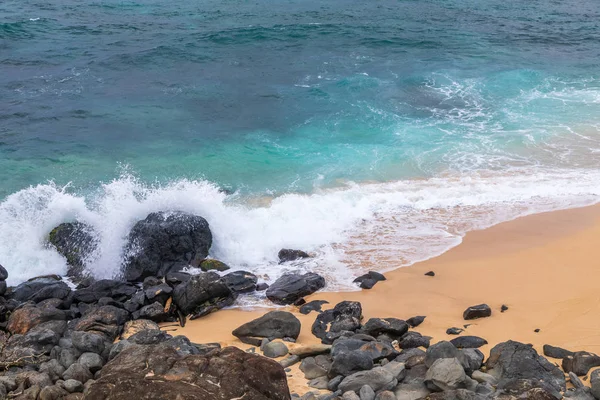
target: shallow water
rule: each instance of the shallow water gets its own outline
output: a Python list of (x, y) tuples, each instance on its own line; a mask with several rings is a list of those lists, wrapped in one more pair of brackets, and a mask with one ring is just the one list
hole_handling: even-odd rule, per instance
[(60, 222), (77, 219), (93, 224), (101, 240), (100, 251), (89, 260), (89, 268), (98, 276), (111, 276), (118, 271), (123, 243), (130, 227), (149, 212), (172, 207), (198, 213), (209, 219), (216, 240), (211, 254), (237, 267), (255, 271), (268, 281), (282, 273), (275, 256), (280, 247), (302, 248), (318, 256), (308, 264), (285, 267), (312, 269), (327, 275), (331, 289), (348, 289), (351, 278), (366, 268), (387, 270), (433, 256), (460, 242), (463, 233), (528, 213), (595, 203), (600, 193), (600, 79), (598, 75), (600, 3), (580, 0), (576, 6), (562, 2), (472, 1), (333, 1), (231, 2), (101, 1), (96, 2), (11, 0), (0, 2), (0, 263), (10, 270), (12, 284), (37, 274), (66, 271), (64, 260), (44, 243), (47, 232)]

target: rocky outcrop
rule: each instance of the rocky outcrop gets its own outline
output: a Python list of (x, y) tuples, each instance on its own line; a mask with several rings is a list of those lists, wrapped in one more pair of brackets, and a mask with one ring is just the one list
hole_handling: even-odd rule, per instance
[(81, 279), (86, 275), (85, 270), (86, 261), (93, 253), (96, 250), (98, 241), (92, 227), (83, 223), (77, 222), (71, 223), (62, 223), (51, 231), (48, 236), (48, 242), (55, 247), (58, 253), (65, 257), (69, 267), (67, 272), (67, 276), (77, 279)]
[(130, 233), (127, 247), (125, 252), (127, 256), (122, 269), (124, 278), (128, 281), (141, 281), (148, 276), (163, 277), (173, 268), (191, 265), (196, 266), (207, 257), (210, 248), (212, 244), (212, 235), (207, 221), (202, 217), (180, 212), (157, 212), (149, 215), (143, 220), (136, 223)]
[(268, 299), (277, 304), (283, 305), (292, 304), (303, 297), (313, 293), (326, 286), (324, 278), (317, 274), (313, 273), (300, 274), (294, 273), (289, 273), (283, 275), (278, 279), (267, 289), (266, 294)]
[(239, 399), (250, 400), (289, 400), (290, 396), (283, 368), (277, 363), (266, 358), (244, 352), (236, 348), (228, 348), (212, 351), (204, 355), (194, 351), (190, 354), (183, 353), (167, 341), (156, 345), (134, 345), (125, 349), (102, 369), (101, 377), (89, 386), (85, 393), (85, 400), (107, 400), (152, 399), (173, 400), (200, 399), (223, 400)]

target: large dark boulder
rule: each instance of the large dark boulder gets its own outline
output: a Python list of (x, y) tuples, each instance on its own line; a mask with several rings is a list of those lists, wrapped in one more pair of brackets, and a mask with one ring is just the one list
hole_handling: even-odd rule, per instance
[(486, 363), (487, 372), (499, 380), (498, 388), (510, 387), (512, 392), (515, 393), (521, 385), (515, 385), (515, 382), (527, 382), (523, 387), (523, 393), (529, 390), (533, 387), (544, 388), (550, 387), (556, 393), (564, 391), (566, 384), (564, 374), (560, 369), (538, 354), (536, 350), (530, 345), (525, 344), (513, 341), (507, 341), (497, 345), (491, 350), (490, 355)]
[(332, 342), (328, 337), (328, 333), (340, 333), (344, 331), (355, 332), (360, 327), (362, 316), (362, 308), (360, 302), (344, 301), (337, 304), (333, 309), (325, 311), (318, 315), (311, 328), (311, 332), (317, 337), (321, 339), (323, 343), (330, 344), (325, 342)]
[(84, 396), (84, 400), (129, 400), (133, 398), (137, 400), (229, 400), (233, 399), (256, 400), (290, 400), (290, 395), (283, 367), (268, 358), (248, 353), (233, 347), (210, 351), (204, 355), (196, 353), (189, 354), (181, 353), (167, 341), (156, 345), (133, 345), (124, 349), (102, 369), (100, 378), (90, 385)]
[(235, 295), (217, 273), (213, 272), (207, 272), (194, 276), (186, 282), (181, 284), (176, 287), (173, 293), (173, 300), (181, 312), (186, 315), (192, 315), (191, 319), (200, 317), (224, 307), (231, 305), (235, 300)]
[(317, 274), (313, 273), (300, 274), (294, 273), (288, 273), (283, 275), (278, 279), (267, 289), (266, 294), (267, 298), (276, 304), (285, 305), (291, 304), (304, 297), (317, 291), (325, 286), (325, 282), (324, 278)]
[(66, 223), (61, 224), (52, 230), (48, 236), (48, 242), (54, 246), (59, 254), (65, 257), (69, 266), (67, 276), (79, 279), (85, 277), (85, 264), (88, 257), (90, 257), (97, 247), (98, 241), (91, 226), (78, 222)]
[(128, 243), (125, 254), (127, 255), (123, 267), (123, 276), (128, 281), (143, 281), (147, 276), (164, 277), (172, 268), (191, 265), (198, 266), (200, 262), (206, 258), (212, 243), (212, 235), (207, 221), (202, 217), (180, 212), (157, 212), (149, 215), (143, 220), (136, 223), (130, 233)]
[(271, 339), (287, 337), (297, 339), (300, 333), (301, 325), (300, 321), (291, 313), (283, 311), (271, 311), (256, 319), (244, 324), (233, 331), (232, 334), (237, 337), (266, 338)]
[(36, 277), (20, 284), (12, 290), (11, 298), (12, 298), (20, 302), (32, 301), (36, 303), (51, 298), (64, 299), (72, 292), (66, 283), (61, 281), (59, 277), (53, 276)]
[(77, 302), (94, 303), (104, 297), (108, 297), (121, 302), (128, 300), (137, 290), (137, 288), (131, 284), (115, 280), (105, 279), (96, 281), (84, 288), (78, 289), (74, 292), (74, 300)]

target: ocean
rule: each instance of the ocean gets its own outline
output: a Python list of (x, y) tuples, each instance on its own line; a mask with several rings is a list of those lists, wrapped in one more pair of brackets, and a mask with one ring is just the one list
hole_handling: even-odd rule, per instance
[[(209, 222), (215, 239), (210, 255), (270, 282), (288, 270), (309, 270), (325, 275), (329, 290), (353, 290), (352, 278), (368, 270), (387, 271), (433, 257), (459, 244), (466, 233), (528, 214), (593, 204), (600, 200), (600, 5), (599, 1), (433, 0), (319, 1), (309, 0), (147, 1), (3, 0), (0, 6), (0, 263), (9, 270), (11, 285), (38, 275), (67, 272), (65, 260), (46, 244), (47, 233), (60, 222), (80, 221), (93, 225), (101, 245), (86, 266), (98, 279), (118, 275), (128, 231), (151, 211), (180, 210), (203, 215)], [(277, 265), (277, 251), (285, 247), (309, 251), (316, 257), (294, 265)]]

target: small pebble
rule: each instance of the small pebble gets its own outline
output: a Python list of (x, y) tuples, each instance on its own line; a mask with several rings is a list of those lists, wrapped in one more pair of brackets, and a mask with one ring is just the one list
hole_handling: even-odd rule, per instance
[(502, 305), (501, 308), (501, 312), (503, 312), (509, 309), (508, 308), (506, 305)]
[(434, 277), (435, 276), (435, 272), (431, 271), (428, 272), (423, 275)]
[(534, 332), (536, 333), (540, 332), (540, 329), (538, 328), (539, 329), (535, 329)]

